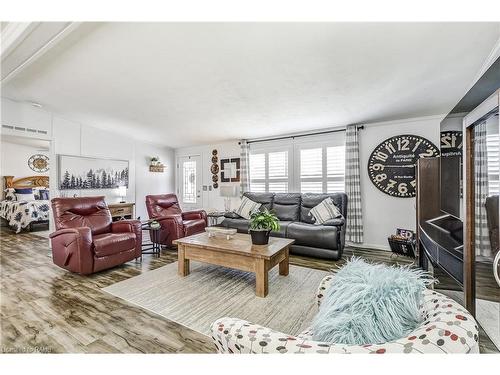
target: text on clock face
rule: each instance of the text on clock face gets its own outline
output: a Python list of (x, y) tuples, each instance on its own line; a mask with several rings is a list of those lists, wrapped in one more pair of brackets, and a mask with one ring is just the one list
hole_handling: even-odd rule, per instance
[(430, 157), (439, 155), (439, 150), (429, 141), (422, 137), (410, 135), (403, 135), (390, 138), (379, 144), (371, 154), (368, 165), (368, 170), (372, 183), (380, 190), (388, 195), (402, 197), (411, 197), (415, 195), (416, 182), (415, 173), (415, 168), (417, 160), (422, 157)]

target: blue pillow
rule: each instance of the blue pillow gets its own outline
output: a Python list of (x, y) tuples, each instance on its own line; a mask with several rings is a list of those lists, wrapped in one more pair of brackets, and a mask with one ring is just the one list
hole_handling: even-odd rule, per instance
[(41, 200), (49, 200), (49, 190), (45, 189), (40, 189), (37, 196), (35, 196), (36, 199)]
[(15, 188), (15, 193), (18, 194), (31, 194), (33, 193), (33, 189), (31, 188)]
[(418, 326), (423, 320), (420, 311), (420, 307), (422, 300), (422, 294), (426, 287), (434, 281), (426, 272), (409, 266), (390, 266), (382, 264), (370, 264), (359, 258), (353, 258), (336, 273), (330, 287), (326, 292), (318, 313), (312, 324), (313, 339), (317, 341), (353, 345), (379, 344), (398, 339), (404, 337)]

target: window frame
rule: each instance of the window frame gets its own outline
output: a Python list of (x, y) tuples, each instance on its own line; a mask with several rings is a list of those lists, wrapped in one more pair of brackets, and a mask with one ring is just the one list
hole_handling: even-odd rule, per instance
[[(269, 192), (269, 182), (278, 181), (269, 179), (269, 153), (287, 151), (288, 153), (288, 192), (301, 192), (301, 184), (303, 179), (301, 179), (301, 158), (300, 154), (302, 149), (307, 149), (322, 148), (322, 173), (321, 177), (308, 178), (307, 180), (314, 181), (322, 181), (322, 192), (328, 192), (328, 181), (341, 181), (335, 177), (328, 177), (327, 150), (330, 147), (344, 147), (344, 156), (345, 154), (345, 132), (339, 132), (320, 136), (316, 135), (275, 141), (267, 141), (250, 144), (249, 154), (265, 154), (265, 179), (252, 179), (251, 174), (251, 163), (249, 163), (250, 183), (251, 187), (253, 182), (264, 183), (265, 188), (265, 192)], [(344, 173), (342, 181), (345, 185), (345, 157), (344, 160)]]

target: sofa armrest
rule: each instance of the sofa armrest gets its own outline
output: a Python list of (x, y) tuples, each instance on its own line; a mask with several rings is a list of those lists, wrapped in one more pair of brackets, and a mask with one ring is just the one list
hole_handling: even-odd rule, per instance
[(322, 279), (317, 289), (316, 295), (316, 299), (318, 307), (320, 306), (323, 299), (327, 290), (331, 285), (333, 281), (334, 277), (334, 275), (328, 275)]
[(290, 353), (330, 353), (333, 345), (326, 343), (312, 341), (289, 335), (240, 319), (225, 317), (214, 322), (211, 327), (212, 338), (216, 346), (219, 353), (235, 353), (248, 354), (271, 353), (279, 354)]
[(191, 210), (193, 211), (188, 211), (182, 212), (182, 219), (184, 220), (188, 220), (203, 219), (206, 223), (207, 221), (207, 215), (206, 211), (202, 210)]
[(226, 212), (224, 215), (225, 218), (237, 219), (241, 219), (242, 217), (234, 212)]
[(88, 227), (77, 227), (58, 230), (49, 235), (51, 242), (54, 263), (71, 271), (83, 274), (90, 274), (93, 270), (93, 260), (94, 254), (92, 248), (92, 238), (91, 229)]
[(344, 226), (345, 224), (345, 219), (342, 217), (338, 217), (340, 218), (336, 218), (330, 219), (321, 224), (327, 226), (338, 226), (336, 227)]
[(111, 229), (112, 233), (117, 233), (130, 232), (135, 234), (136, 238), (136, 244), (135, 249), (136, 257), (142, 256), (142, 231), (141, 222), (138, 220), (122, 220), (111, 223)]

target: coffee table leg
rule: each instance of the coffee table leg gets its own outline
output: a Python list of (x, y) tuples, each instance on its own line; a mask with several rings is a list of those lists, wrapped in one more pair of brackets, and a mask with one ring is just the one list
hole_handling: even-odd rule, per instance
[(284, 276), (288, 276), (289, 272), (289, 248), (286, 248), (285, 251), (285, 257), (279, 264), (279, 274)]
[(185, 259), (185, 251), (184, 246), (180, 245), (179, 247), (178, 245), (178, 274), (181, 276), (185, 276), (189, 275), (190, 270), (189, 269), (189, 259)]
[(266, 261), (262, 259), (258, 259), (256, 262), (256, 268), (255, 272), (256, 276), (256, 295), (259, 297), (266, 297), (268, 293), (268, 271)]

